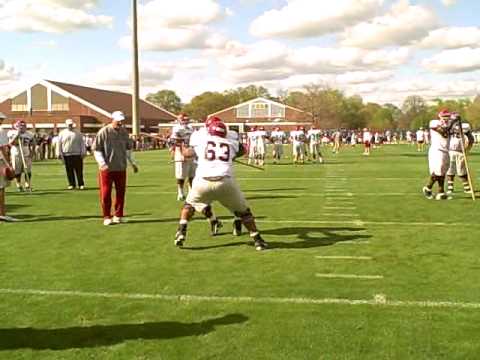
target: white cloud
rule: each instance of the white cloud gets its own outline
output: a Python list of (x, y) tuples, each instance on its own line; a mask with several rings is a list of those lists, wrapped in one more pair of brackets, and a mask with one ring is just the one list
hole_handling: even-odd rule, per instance
[(102, 27), (111, 27), (113, 22), (113, 18), (105, 15), (95, 15), (88, 12), (97, 5), (98, 1), (64, 0), (0, 0), (0, 31), (36, 32), (61, 33), (82, 29)]
[(250, 33), (255, 36), (260, 37), (282, 37), (299, 38), (317, 36), (339, 31), (345, 27), (370, 18), (381, 8), (384, 0), (337, 0), (333, 1), (323, 0), (288, 0), (287, 5), (278, 10), (274, 9), (266, 12), (254, 20), (250, 27)]
[(4, 61), (0, 59), (0, 83), (3, 82), (8, 82), (13, 81), (19, 78), (20, 77), (20, 73), (16, 71), (15, 71), (14, 67), (10, 66), (7, 66)]
[(395, 46), (404, 46), (409, 44), (428, 35), (429, 31), (436, 28), (438, 21), (436, 15), (431, 9), (418, 5), (411, 5), (408, 0), (401, 0), (393, 5), (389, 13), (375, 18), (371, 21), (358, 24), (346, 30), (343, 34), (343, 38), (342, 45), (365, 48), (379, 48), (392, 45)]
[(465, 48), (450, 50), (445, 50), (433, 56), (422, 61), (423, 66), (433, 72), (440, 73), (453, 73), (468, 72), (480, 70), (480, 48), (465, 47)]
[[(226, 41), (223, 36), (213, 31), (210, 25), (216, 21), (221, 20), (232, 12), (228, 9), (223, 9), (215, 0), (178, 0), (174, 1), (162, 0), (153, 0), (143, 5), (139, 4), (139, 44), (142, 49), (153, 51), (172, 51), (184, 49), (193, 49), (216, 48), (223, 47)], [(120, 39), (120, 45), (123, 47), (130, 47), (131, 41), (131, 36), (126, 36)]]
[(451, 6), (455, 5), (457, 2), (457, 0), (441, 0), (442, 4), (448, 7)]
[(374, 83), (391, 79), (395, 74), (391, 71), (360, 71), (356, 72), (348, 72), (344, 74), (338, 75), (336, 79), (338, 83), (349, 84), (367, 84)]
[(431, 31), (428, 35), (418, 43), (418, 46), (424, 48), (436, 48), (451, 49), (471, 46), (476, 48), (480, 43), (480, 27), (445, 27)]

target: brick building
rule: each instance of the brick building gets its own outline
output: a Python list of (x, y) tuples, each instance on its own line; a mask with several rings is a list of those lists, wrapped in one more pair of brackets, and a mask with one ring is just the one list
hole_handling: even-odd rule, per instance
[(285, 130), (291, 130), (299, 125), (308, 126), (312, 125), (312, 118), (311, 114), (305, 111), (280, 103), (260, 97), (255, 99), (251, 100), (211, 114), (208, 116), (217, 116), (230, 126), (238, 128), (240, 132), (245, 132), (249, 126), (264, 126), (266, 130), (270, 130), (277, 126)]
[[(118, 110), (123, 111), (126, 116), (126, 128), (131, 130), (132, 98), (131, 94), (76, 85), (47, 80), (43, 80), (20, 93), (0, 103), (0, 112), (4, 113), (8, 118), (4, 125), (8, 125), (18, 120), (26, 121), (30, 129), (41, 131), (55, 131), (64, 127), (65, 120), (69, 118), (74, 121), (78, 129), (84, 133), (95, 133), (104, 125), (111, 121), (111, 113)], [(176, 119), (176, 115), (143, 100), (140, 100), (140, 123), (142, 132), (158, 132), (158, 123), (168, 123)]]

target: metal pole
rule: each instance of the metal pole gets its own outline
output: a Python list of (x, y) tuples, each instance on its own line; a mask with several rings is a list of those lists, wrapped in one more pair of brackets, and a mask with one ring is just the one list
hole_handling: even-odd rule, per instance
[(140, 125), (139, 106), (140, 102), (139, 97), (139, 65), (138, 42), (137, 17), (137, 0), (132, 0), (132, 25), (133, 29), (132, 38), (133, 63), (132, 80), (133, 91), (132, 100), (132, 135), (138, 136), (140, 132)]

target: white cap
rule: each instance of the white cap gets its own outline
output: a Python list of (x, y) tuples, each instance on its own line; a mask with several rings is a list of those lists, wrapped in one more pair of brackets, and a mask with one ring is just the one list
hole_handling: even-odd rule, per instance
[(74, 125), (74, 123), (72, 119), (67, 119), (65, 122), (66, 125)]
[(1, 112), (0, 113), (0, 119), (2, 119), (2, 120), (7, 118), (6, 115)]
[(125, 116), (123, 112), (121, 111), (114, 111), (112, 114), (112, 120), (115, 121), (121, 121), (125, 120)]

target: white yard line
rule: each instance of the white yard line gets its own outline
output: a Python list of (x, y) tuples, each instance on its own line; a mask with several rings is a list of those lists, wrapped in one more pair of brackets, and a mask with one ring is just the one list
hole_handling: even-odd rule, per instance
[(336, 242), (335, 245), (365, 245), (370, 244), (370, 241), (366, 240), (357, 240), (359, 241), (351, 240), (347, 240), (349, 241), (344, 241)]
[(383, 275), (367, 275), (347, 274), (323, 273), (318, 273), (314, 275), (319, 278), (340, 279), (350, 279), (371, 280), (376, 280), (383, 279)]
[(343, 213), (322, 213), (321, 216), (325, 216), (340, 217), (359, 217), (359, 215), (357, 214), (352, 214), (354, 213), (349, 214)]
[(139, 300), (155, 300), (181, 302), (205, 302), (228, 303), (249, 303), (270, 304), (323, 305), (363, 305), (387, 307), (409, 307), (434, 308), (480, 309), (480, 303), (449, 301), (404, 301), (388, 300), (385, 295), (375, 295), (373, 299), (363, 299), (327, 298), (306, 298), (262, 297), (238, 296), (214, 296), (192, 295), (147, 294), (137, 293), (119, 293), (97, 292), (89, 292), (69, 290), (50, 290), (28, 289), (0, 289), (0, 295), (13, 295), (32, 296), (55, 297), (92, 298), (120, 299)]
[(373, 260), (373, 258), (368, 256), (315, 256), (315, 258), (323, 260)]
[(332, 206), (324, 206), (323, 209), (326, 210), (355, 210), (358, 208), (354, 206), (353, 207), (349, 207), (345, 206), (346, 207)]

